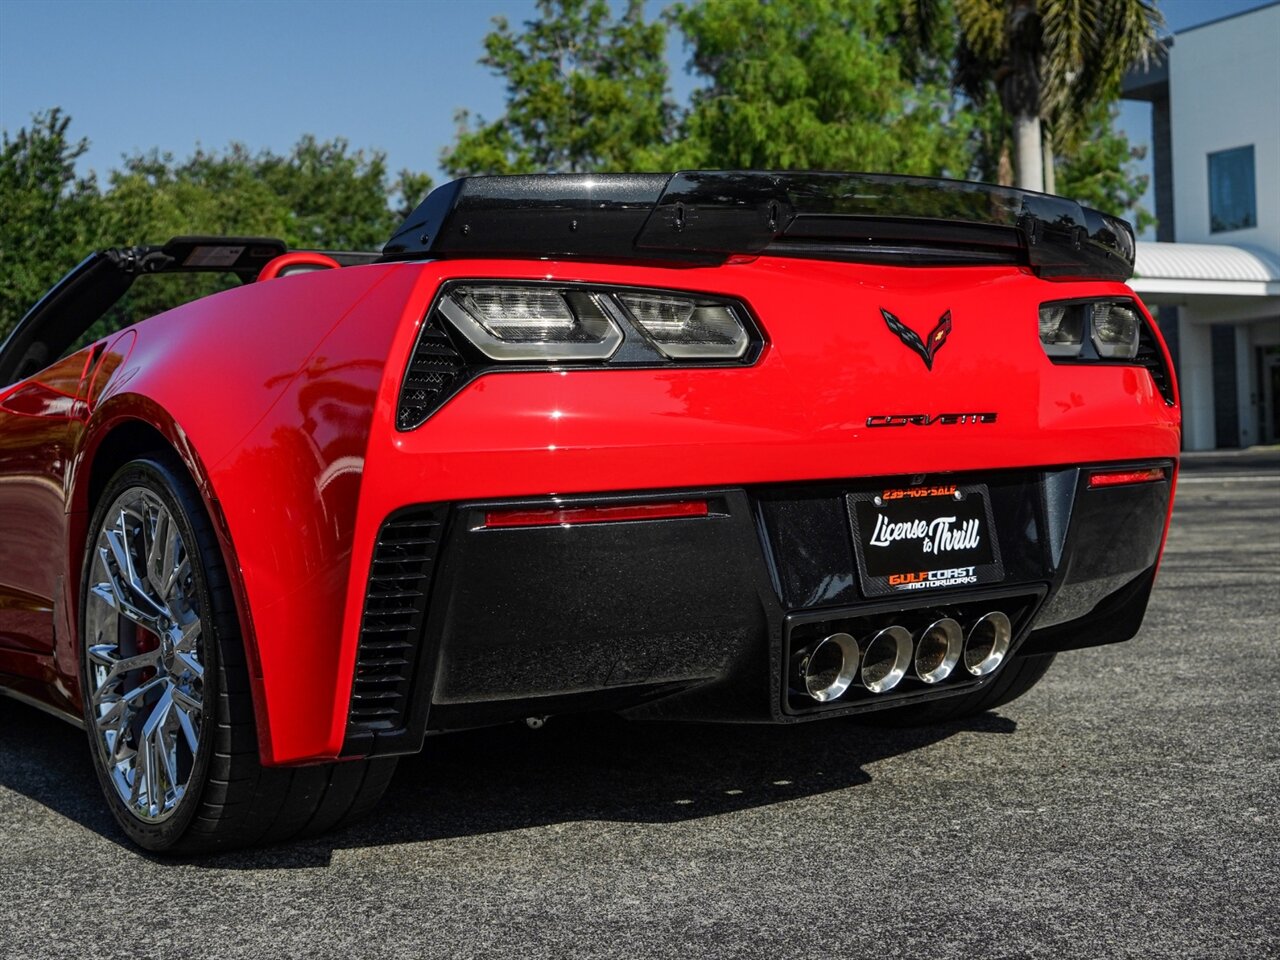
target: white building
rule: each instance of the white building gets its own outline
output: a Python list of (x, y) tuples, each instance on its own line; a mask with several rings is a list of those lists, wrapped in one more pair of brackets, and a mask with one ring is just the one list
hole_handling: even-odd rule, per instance
[(1164, 63), (1126, 78), (1123, 97), (1152, 103), (1154, 188), (1158, 223), (1157, 242), (1139, 242), (1133, 287), (1153, 309), (1173, 353), (1181, 386), (1186, 450), (1280, 442), (1280, 55), (1280, 7), (1278, 3), (1185, 30), (1173, 37)]

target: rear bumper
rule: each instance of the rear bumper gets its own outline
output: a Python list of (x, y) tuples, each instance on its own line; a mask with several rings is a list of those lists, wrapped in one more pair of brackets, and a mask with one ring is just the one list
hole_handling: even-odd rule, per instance
[[(370, 584), (362, 617), (354, 692), (343, 755), (364, 757), (419, 750), (425, 732), (575, 710), (642, 710), (670, 717), (741, 722), (786, 722), (897, 706), (974, 690), (999, 676), (964, 677), (932, 687), (907, 680), (891, 694), (851, 696), (818, 707), (789, 691), (789, 665), (796, 646), (833, 629), (859, 633), (890, 622), (914, 628), (942, 615), (970, 621), (989, 609), (1006, 610), (1015, 624), (1011, 658), (1129, 638), (1141, 623), (1167, 524), (1174, 463), (1145, 461), (1165, 469), (1163, 481), (1089, 490), (1086, 467), (948, 474), (946, 481), (987, 485), (1004, 569), (1001, 582), (873, 597), (864, 588), (845, 496), (903, 482), (903, 478), (701, 489), (554, 498), (559, 508), (692, 499), (707, 502), (706, 517), (508, 528), (486, 526), (486, 515), (495, 509), (546, 508), (548, 498), (435, 504), (398, 511), (384, 523), (374, 555), (373, 570), (416, 574), (408, 592)], [(401, 637), (389, 668), (379, 664), (388, 637)]]
[[(776, 643), (784, 613), (863, 603), (856, 590), (809, 601), (803, 591), (814, 575), (799, 559), (774, 556), (763, 503), (787, 488), (828, 507), (777, 509), (776, 524), (812, 525), (863, 478), (998, 476), (1067, 470), (1078, 464), (1173, 460), (1179, 450), (1179, 413), (1142, 365), (1052, 363), (1034, 333), (1039, 303), (1065, 297), (1132, 296), (1126, 286), (1105, 282), (1051, 283), (1011, 267), (902, 268), (765, 258), (711, 267), (669, 267), (541, 261), (444, 261), (406, 266), (398, 283), (411, 285), (389, 346), (359, 333), (372, 319), (343, 324), (324, 346), (329, 365), (297, 381), (297, 405), (307, 421), (291, 429), (263, 428), (262, 445), (279, 447), (272, 482), (293, 493), (274, 510), (274, 524), (262, 524), (258, 459), (238, 455), (215, 480), (249, 589), (244, 618), (261, 667), (255, 682), (263, 757), (272, 765), (322, 761), (360, 750), (348, 732), (371, 569), (387, 519), (421, 512), (440, 567), (430, 605), (431, 618), (457, 607), (449, 624), (417, 623), (414, 644), (402, 651), (432, 665), (430, 697), (414, 697), (412, 732), (425, 728), (437, 681), (452, 702), (438, 702), (431, 725), (481, 705), (463, 689), (450, 661), (465, 622), (485, 623), (480, 590), (500, 576), (525, 598), (524, 614), (489, 586), (482, 602), (529, 621), (546, 616), (525, 585), (537, 571), (506, 569), (451, 589), (447, 567), (475, 570), (488, 533), (463, 531), (458, 518), (467, 506), (483, 502), (542, 505), (546, 498), (595, 502), (637, 491), (710, 493), (725, 498), (727, 513), (704, 524), (729, 529), (687, 563), (696, 574), (729, 564), (757, 584), (751, 624), (736, 619), (742, 588), (735, 585), (730, 613), (695, 592), (675, 601), (661, 576), (645, 570), (629, 592), (561, 550), (563, 570), (584, 574), (577, 584), (553, 578), (547, 608), (557, 629), (595, 623), (581, 606), (588, 597), (638, 623), (637, 636), (689, 633), (700, 609), (717, 625), (732, 621), (753, 640), (715, 638), (718, 643)], [(765, 341), (756, 363), (738, 368), (559, 368), (484, 372), (448, 399), (417, 430), (396, 429), (399, 390), (422, 324), (441, 282), (479, 277), (651, 287), (735, 297), (758, 319)], [(879, 309), (884, 303), (920, 330), (948, 310), (956, 326), (931, 369), (887, 327)], [(695, 664), (686, 677), (707, 704), (734, 683)], [(594, 677), (603, 669), (578, 648), (588, 642), (629, 643), (600, 630), (580, 632), (569, 657)], [(765, 678), (752, 691), (754, 711), (716, 707), (717, 715), (772, 715), (773, 686)], [(530, 690), (496, 688), (495, 704), (530, 702)], [(499, 622), (493, 645), (517, 647), (518, 628)], [(852, 560), (815, 573), (851, 583)], [(627, 555), (599, 548), (610, 570), (629, 570)], [(614, 698), (620, 683), (594, 689), (569, 682), (566, 688)], [(1052, 587), (1060, 558), (1031, 578)], [(654, 553), (680, 557), (684, 534)], [(389, 701), (407, 696), (404, 680), (392, 677)], [(516, 531), (503, 543), (532, 542), (543, 534)], [(350, 411), (364, 402), (373, 404), (367, 424)], [(641, 620), (669, 618), (666, 626), (642, 629)], [(1048, 518), (1045, 537), (1066, 534)], [(592, 550), (594, 533), (572, 541)], [(971, 418), (989, 410), (998, 420)]]

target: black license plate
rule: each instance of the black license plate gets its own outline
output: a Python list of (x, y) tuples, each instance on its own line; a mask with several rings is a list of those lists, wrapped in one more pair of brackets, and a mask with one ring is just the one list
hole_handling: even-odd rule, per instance
[(966, 586), (1002, 581), (1004, 577), (988, 490), (984, 484), (954, 485), (942, 484), (883, 489), (849, 494), (847, 498), (862, 587), (868, 596)]

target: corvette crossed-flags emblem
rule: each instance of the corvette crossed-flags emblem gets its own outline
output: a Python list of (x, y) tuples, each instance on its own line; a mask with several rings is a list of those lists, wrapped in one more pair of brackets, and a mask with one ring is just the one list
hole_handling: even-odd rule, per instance
[(922, 339), (917, 333), (909, 328), (897, 317), (882, 307), (880, 311), (890, 330), (909, 348), (920, 356), (928, 369), (932, 369), (934, 357), (945, 342), (952, 328), (951, 311), (946, 310), (926, 339)]

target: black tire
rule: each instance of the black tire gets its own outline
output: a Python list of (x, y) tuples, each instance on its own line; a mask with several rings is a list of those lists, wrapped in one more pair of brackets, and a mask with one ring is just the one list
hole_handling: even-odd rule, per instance
[(960, 720), (997, 708), (1024, 695), (1042, 679), (1054, 661), (1055, 654), (1016, 656), (996, 677), (992, 683), (976, 691), (931, 702), (876, 712), (857, 718), (863, 722), (896, 727), (926, 726)]
[[(80, 664), (85, 716), (93, 764), (109, 806), (118, 823), (133, 841), (150, 851), (191, 854), (285, 841), (322, 833), (367, 813), (386, 790), (396, 766), (395, 758), (273, 769), (260, 764), (246, 659), (233, 596), (222, 553), (194, 482), (172, 455), (156, 454), (129, 462), (111, 478), (94, 509), (80, 586)], [(184, 748), (186, 788), (161, 820), (150, 819), (133, 809), (117, 787), (106, 756), (108, 747), (96, 728), (90, 670), (102, 670), (100, 659), (90, 666), (87, 602), (94, 578), (95, 545), (113, 507), (140, 489), (151, 493), (170, 512), (192, 563), (183, 582), (199, 604), (200, 639), (188, 641), (202, 666), (197, 749)], [(152, 635), (120, 617), (115, 631), (132, 630), (140, 637)], [(133, 716), (119, 725), (140, 741)], [(117, 632), (116, 654), (128, 651)], [(146, 670), (139, 670), (137, 684), (147, 682)]]

